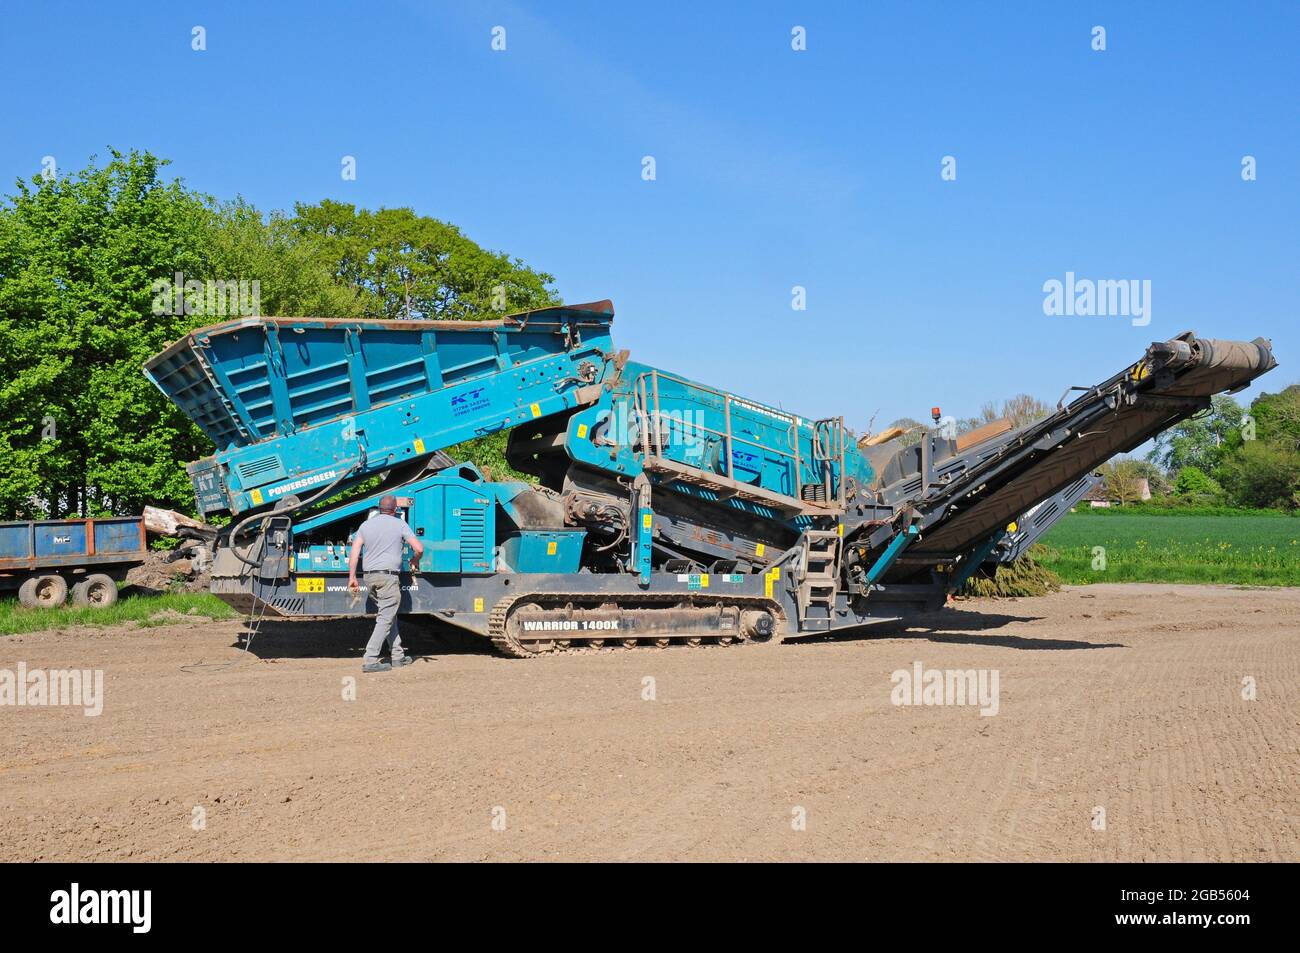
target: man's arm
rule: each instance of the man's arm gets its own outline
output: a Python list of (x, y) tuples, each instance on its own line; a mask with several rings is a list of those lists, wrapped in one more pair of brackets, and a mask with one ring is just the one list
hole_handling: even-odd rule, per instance
[(349, 575), (348, 588), (352, 591), (358, 591), (359, 587), (356, 575), (358, 563), (361, 555), (363, 542), (361, 533), (358, 531), (355, 535), (349, 557)]

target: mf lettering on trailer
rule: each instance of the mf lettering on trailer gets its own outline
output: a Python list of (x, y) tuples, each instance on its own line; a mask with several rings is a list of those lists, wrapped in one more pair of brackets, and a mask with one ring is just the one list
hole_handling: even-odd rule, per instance
[(329, 470), (319, 474), (270, 488), (267, 492), (267, 496), (274, 497), (329, 481), (339, 476), (336, 470)]
[(578, 631), (595, 630), (608, 631), (620, 629), (620, 619), (581, 619), (579, 620), (524, 620), (521, 625), (525, 631)]
[(57, 536), (53, 537), (53, 544), (66, 544), (71, 543), (72, 539), (71, 535), (65, 535), (63, 536)]
[(482, 396), (487, 388), (476, 388), (457, 395), (453, 396), (450, 402), (453, 416), (460, 416), (487, 407), (490, 401)]

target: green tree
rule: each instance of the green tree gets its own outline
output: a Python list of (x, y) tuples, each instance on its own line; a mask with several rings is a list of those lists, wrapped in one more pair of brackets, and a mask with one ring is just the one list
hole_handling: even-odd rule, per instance
[(200, 240), (205, 253), (210, 274), (227, 280), (242, 279), (258, 283), (259, 294), (258, 313), (273, 316), (314, 316), (336, 318), (362, 317), (364, 308), (353, 290), (339, 283), (334, 276), (336, 265), (330, 243), (299, 231), (292, 219), (277, 211), (265, 216), (241, 198), (213, 208), (204, 221)]
[(558, 295), (549, 287), (553, 276), (532, 270), (504, 253), (487, 251), (463, 235), (457, 227), (405, 208), (370, 211), (327, 199), (316, 205), (298, 204), (290, 224), (299, 235), (313, 241), (332, 260), (335, 279), (355, 292), (362, 315), (375, 318), (482, 319), (560, 303)]
[(1280, 444), (1257, 439), (1244, 442), (1236, 452), (1225, 457), (1215, 475), (1236, 505), (1264, 508), (1294, 509), (1300, 504), (1300, 453)]
[(1239, 413), (1227, 414), (1216, 432), (1221, 435), (1212, 454), (1205, 454), (1206, 466), (1213, 465), (1212, 473), (1231, 502), (1241, 506), (1292, 509), (1297, 505), (1295, 494), (1300, 484), (1300, 385), (1293, 384), (1276, 394), (1261, 394), (1251, 404), (1249, 418)]
[(1244, 413), (1242, 408), (1230, 395), (1215, 395), (1209, 409), (1177, 424), (1156, 437), (1154, 448), (1147, 457), (1169, 472), (1175, 472), (1192, 465), (1206, 473), (1211, 472), (1236, 440), (1240, 440), (1240, 429)]
[(1192, 504), (1213, 504), (1221, 502), (1223, 497), (1223, 488), (1205, 472), (1194, 466), (1186, 466), (1179, 471), (1174, 481), (1173, 492), (1179, 499)]
[(148, 153), (113, 153), (110, 162), (48, 181), (39, 177), (17, 183), (17, 191), (0, 208), (0, 512), (8, 516), (85, 515), (137, 507), (147, 499), (168, 504), (191, 498), (179, 459), (194, 459), (203, 448), (197, 430), (156, 393), (140, 373), (140, 362), (186, 331), (188, 315), (152, 314), (153, 282), (205, 270), (199, 223), (210, 213), (206, 200), (158, 177), (162, 162)]
[[(1300, 451), (1300, 384), (1293, 384), (1276, 394), (1262, 394), (1252, 402), (1250, 413), (1255, 425), (1254, 438), (1294, 451)], [(1238, 436), (1238, 442), (1244, 442)]]

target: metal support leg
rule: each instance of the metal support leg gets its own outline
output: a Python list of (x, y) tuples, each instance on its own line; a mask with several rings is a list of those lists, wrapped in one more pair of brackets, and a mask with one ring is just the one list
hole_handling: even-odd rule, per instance
[(971, 553), (963, 564), (959, 572), (954, 575), (948, 584), (947, 591), (951, 593), (959, 589), (979, 567), (993, 551), (1006, 534), (1006, 530), (1000, 530), (994, 534)]
[(895, 560), (908, 545), (917, 538), (919, 532), (916, 526), (911, 525), (894, 537), (881, 555), (866, 573), (866, 585), (872, 585), (886, 572)]

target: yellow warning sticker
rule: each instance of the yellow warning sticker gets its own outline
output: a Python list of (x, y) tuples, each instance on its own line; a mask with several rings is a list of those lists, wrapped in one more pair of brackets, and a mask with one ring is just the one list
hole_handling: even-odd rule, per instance
[(759, 542), (756, 546), (756, 556), (760, 557), (764, 555), (765, 549), (765, 544)]
[(557, 541), (549, 541), (547, 544), (547, 555), (557, 555)]
[(541, 416), (541, 412), (540, 407), (538, 403), (532, 403), (530, 406), (530, 411), (533, 417), (536, 418)]
[(255, 505), (259, 505), (263, 503), (263, 497), (260, 489), (253, 489), (250, 494), (250, 498)]
[(300, 593), (322, 593), (326, 590), (323, 577), (313, 577), (311, 578), (299, 578), (296, 582), (296, 590)]
[(577, 428), (577, 437), (581, 439), (585, 439), (587, 435), (588, 429), (587, 425), (585, 424), (579, 424)]
[(838, 535), (842, 537), (844, 532), (844, 528), (843, 524), (837, 524), (837, 531)]
[(424, 454), (425, 450), (425, 446), (422, 440), (417, 438), (412, 442), (416, 453)]
[(775, 584), (780, 577), (780, 566), (773, 567), (764, 574), (764, 592), (766, 598), (772, 598)]
[(652, 528), (652, 516), (649, 512), (643, 515), (643, 526), (646, 528)]
[(481, 596), (474, 599), (474, 612), (479, 613), (484, 612), (484, 600)]
[(709, 584), (709, 574), (701, 574), (700, 579), (700, 588), (708, 588)]

